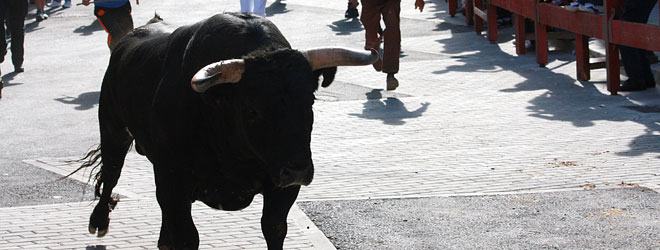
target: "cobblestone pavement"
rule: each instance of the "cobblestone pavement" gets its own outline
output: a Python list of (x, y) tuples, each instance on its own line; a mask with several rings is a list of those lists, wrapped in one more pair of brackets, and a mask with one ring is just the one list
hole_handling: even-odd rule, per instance
[[(547, 68), (539, 68), (531, 55), (518, 57), (514, 53), (509, 29), (505, 30), (498, 44), (490, 44), (461, 24), (462, 18), (450, 18), (445, 13), (445, 1), (433, 0), (428, 2), (425, 13), (415, 13), (412, 0), (402, 2), (403, 53), (399, 79), (402, 86), (395, 92), (384, 92), (384, 74), (374, 72), (370, 67), (341, 68), (332, 87), (319, 91), (312, 142), (316, 173), (314, 183), (302, 189), (299, 200), (307, 201), (545, 192), (575, 189), (593, 185), (598, 189), (624, 185), (639, 185), (660, 191), (660, 97), (657, 90), (620, 96), (610, 96), (605, 92), (604, 71), (593, 71), (591, 83), (575, 81), (575, 65), (569, 52), (553, 52)], [(0, 245), (2, 249), (29, 248), (67, 249), (72, 248), (155, 248), (160, 222), (160, 211), (156, 203), (151, 166), (146, 159), (130, 152), (116, 192), (124, 197), (112, 215), (110, 232), (102, 239), (87, 234), (87, 220), (95, 202), (85, 200), (70, 203), (0, 208)], [(342, 20), (346, 1), (332, 1), (319, 8), (313, 1), (290, 0), (282, 3), (271, 3), (269, 19), (277, 24), (295, 47), (311, 47), (325, 45), (361, 46), (363, 32), (359, 22)], [(258, 197), (251, 207), (239, 212), (216, 211), (197, 203), (193, 210), (200, 234), (201, 247), (227, 249), (266, 248), (259, 227), (261, 201)], [(290, 231), (284, 245), (288, 249), (315, 249), (334, 248), (295, 205), (290, 217)], [(29, 164), (63, 175), (76, 168), (65, 160), (76, 158), (70, 154), (57, 157), (34, 157), (24, 160)], [(186, 21), (173, 8), (165, 8), (160, 14), (178, 24)], [(155, 2), (134, 10), (139, 18), (146, 18)], [(86, 183), (87, 177), (81, 174), (70, 177)], [(193, 12), (188, 16), (208, 16), (206, 11)], [(179, 1), (167, 1), (169, 7)]]

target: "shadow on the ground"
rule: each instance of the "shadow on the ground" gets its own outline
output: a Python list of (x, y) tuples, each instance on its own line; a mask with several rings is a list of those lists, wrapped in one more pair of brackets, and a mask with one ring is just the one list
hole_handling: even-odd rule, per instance
[(85, 250), (105, 250), (107, 249), (105, 245), (89, 245), (91, 246), (86, 246)]
[(3, 76), (2, 75), (3, 85), (4, 87), (8, 87), (17, 85), (21, 85), (24, 83), (17, 82), (13, 82), (14, 79), (16, 75), (20, 74), (19, 73), (13, 72), (9, 73), (8, 73)]
[(77, 28), (72, 32), (77, 33), (78, 33), (82, 36), (85, 36), (92, 35), (94, 32), (103, 30), (103, 28), (99, 22), (98, 23), (98, 19), (94, 19), (94, 21), (88, 25), (83, 25)]
[(97, 105), (99, 101), (100, 92), (96, 91), (97, 92), (88, 92), (80, 94), (78, 97), (67, 96), (54, 99), (55, 100), (65, 104), (79, 105), (75, 107), (76, 110), (80, 110), (82, 111), (90, 109)]
[(287, 3), (283, 3), (279, 0), (275, 1), (270, 5), (271, 6), (266, 7), (265, 12), (267, 17), (273, 16), (279, 14), (284, 14), (289, 12), (292, 10), (287, 9), (286, 4)]
[(382, 99), (382, 89), (374, 89), (365, 94), (368, 100), (363, 105), (363, 109), (362, 113), (358, 114), (353, 113), (348, 115), (366, 119), (382, 120), (384, 124), (391, 125), (404, 125), (406, 119), (412, 119), (420, 117), (427, 109), (430, 104), (428, 103), (421, 103), (420, 107), (413, 111), (409, 111), (405, 106), (405, 104), (395, 97), (389, 97), (385, 99)]
[[(572, 123), (575, 127), (586, 128), (594, 126), (598, 121), (623, 122), (629, 121), (639, 123), (647, 128), (645, 134), (638, 136), (629, 143), (629, 150), (616, 154), (630, 156), (648, 153), (660, 153), (660, 147), (656, 146), (660, 138), (660, 124), (649, 119), (639, 119), (645, 115), (630, 112), (632, 106), (644, 109), (639, 103), (649, 102), (660, 99), (656, 91), (646, 91), (638, 93), (631, 93), (624, 96), (612, 96), (601, 92), (594, 84), (606, 84), (601, 82), (578, 81), (571, 76), (554, 72), (550, 69), (537, 67), (533, 50), (524, 56), (513, 56), (499, 49), (483, 49), (483, 47), (490, 46), (484, 37), (475, 36), (473, 41), (476, 45), (466, 45), (463, 39), (450, 38), (436, 40), (443, 45), (443, 49), (440, 53), (451, 55), (463, 64), (452, 65), (442, 70), (434, 71), (435, 75), (450, 72), (463, 72), (467, 74), (475, 72), (494, 71), (503, 71), (512, 72), (525, 79), (517, 84), (512, 88), (504, 88), (499, 91), (506, 93), (511, 93), (527, 91), (543, 91), (540, 95), (530, 100), (527, 108), (533, 117), (549, 120)], [(569, 52), (563, 51), (550, 51), (550, 59), (559, 59), (571, 62), (575, 60), (574, 56)], [(512, 29), (500, 30), (499, 43), (505, 42), (505, 46), (515, 46), (509, 43), (513, 37)], [(480, 84), (501, 84), (495, 78)], [(613, 109), (619, 109), (616, 116), (611, 113)], [(511, 86), (507, 82), (504, 86)], [(498, 58), (493, 60), (488, 58)]]
[(332, 24), (328, 24), (327, 26), (334, 32), (338, 35), (344, 36), (349, 35), (353, 33), (360, 32), (364, 29), (359, 19), (355, 18), (350, 18), (348, 19), (342, 19), (332, 22)]

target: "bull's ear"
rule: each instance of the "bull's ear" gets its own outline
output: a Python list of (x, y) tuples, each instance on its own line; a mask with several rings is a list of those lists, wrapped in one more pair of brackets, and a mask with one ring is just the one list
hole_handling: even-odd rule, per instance
[[(325, 68), (317, 70), (314, 71), (314, 76), (316, 80), (317, 85), (320, 78), (318, 77), (323, 76), (323, 80), (321, 84), (322, 87), (327, 87), (334, 81), (335, 75), (337, 71), (337, 67), (331, 67), (329, 68)], [(316, 87), (317, 90), (318, 86), (318, 84)]]
[(232, 83), (237, 83), (241, 80), (243, 72), (245, 71), (245, 65), (243, 59), (233, 59), (229, 60), (226, 60), (210, 64), (199, 70), (191, 79), (191, 86), (193, 90), (199, 93), (203, 93), (210, 88), (217, 85)]

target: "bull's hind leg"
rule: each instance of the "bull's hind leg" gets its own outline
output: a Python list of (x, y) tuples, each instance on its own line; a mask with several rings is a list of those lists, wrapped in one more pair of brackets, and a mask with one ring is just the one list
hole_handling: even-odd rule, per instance
[(99, 200), (90, 217), (89, 228), (89, 232), (93, 234), (96, 233), (98, 237), (102, 237), (108, 232), (109, 218), (109, 214), (117, 202), (111, 196), (113, 190), (117, 183), (120, 176), (126, 155), (133, 139), (127, 128), (120, 126), (116, 126), (117, 121), (104, 118), (101, 112), (100, 118), (101, 150), (102, 163), (101, 168), (96, 185), (96, 195), (100, 197)]
[(271, 187), (266, 187), (263, 193), (264, 201), (263, 212), (261, 220), (261, 225), (262, 231), (267, 243), (268, 249), (282, 249), (284, 240), (287, 233), (287, 218), (290, 208), (294, 204), (301, 186), (294, 186), (285, 188)]

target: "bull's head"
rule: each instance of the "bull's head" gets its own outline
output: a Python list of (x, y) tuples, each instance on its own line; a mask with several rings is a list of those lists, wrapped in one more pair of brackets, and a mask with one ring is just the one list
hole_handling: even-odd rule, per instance
[[(318, 76), (324, 74), (323, 87), (328, 86), (334, 77), (337, 66), (367, 65), (374, 63), (378, 58), (377, 52), (357, 51), (341, 48), (321, 48), (302, 51), (297, 51), (288, 49), (269, 52), (255, 56), (221, 61), (206, 65), (194, 75), (191, 81), (191, 88), (198, 93), (221, 92), (223, 88), (231, 89), (232, 100), (239, 100), (239, 104), (222, 104), (223, 93), (207, 99), (207, 103), (223, 108), (224, 113), (230, 105), (234, 110), (234, 126), (244, 133), (240, 138), (249, 149), (261, 161), (274, 184), (280, 187), (296, 185), (308, 185), (312, 180), (314, 172), (310, 147), (310, 143), (313, 120), (312, 106), (314, 102), (314, 92), (318, 86)], [(210, 89), (216, 85), (218, 90)]]

